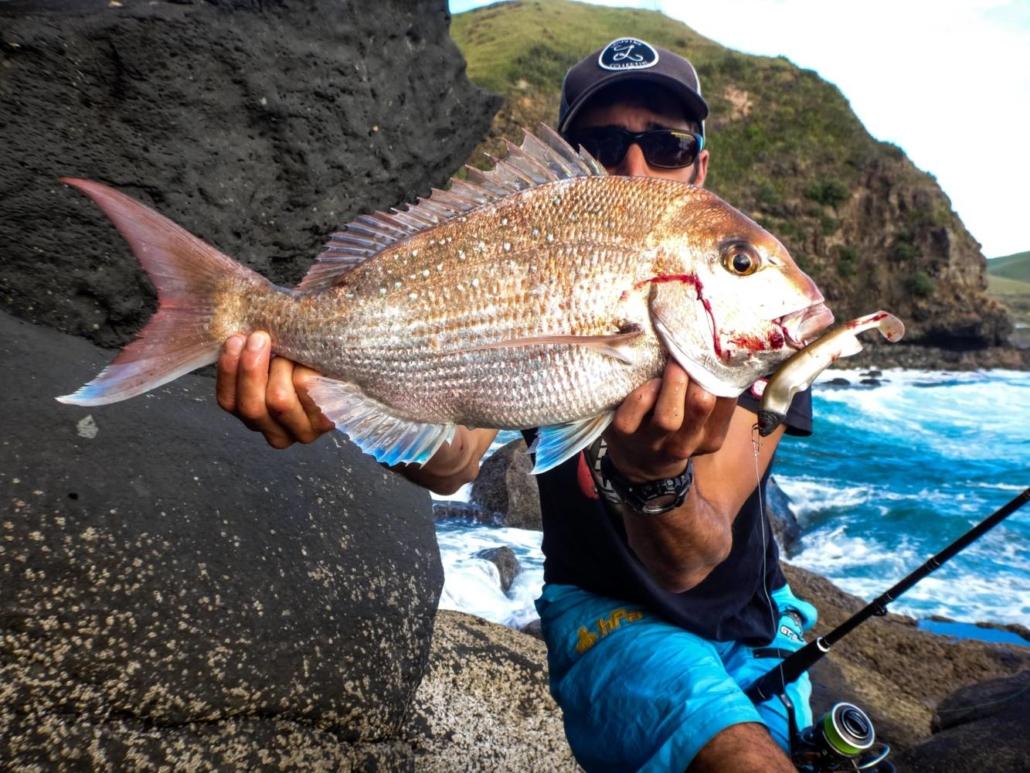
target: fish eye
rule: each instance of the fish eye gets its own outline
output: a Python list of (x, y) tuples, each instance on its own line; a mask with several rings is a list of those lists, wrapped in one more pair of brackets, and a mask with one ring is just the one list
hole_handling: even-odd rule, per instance
[(722, 250), (722, 261), (726, 269), (739, 276), (747, 276), (756, 272), (761, 266), (761, 259), (753, 247), (746, 243), (738, 242), (733, 242), (724, 246)]

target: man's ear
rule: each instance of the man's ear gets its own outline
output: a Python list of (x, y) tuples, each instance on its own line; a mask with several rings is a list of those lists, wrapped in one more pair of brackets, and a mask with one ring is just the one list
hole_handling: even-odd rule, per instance
[(692, 180), (693, 184), (699, 187), (703, 187), (707, 174), (709, 155), (709, 151), (705, 149), (700, 152), (697, 160), (695, 163), (695, 173)]

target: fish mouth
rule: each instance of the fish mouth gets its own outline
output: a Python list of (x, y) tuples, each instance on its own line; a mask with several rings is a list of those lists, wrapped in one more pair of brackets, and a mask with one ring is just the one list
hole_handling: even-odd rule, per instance
[(823, 303), (818, 303), (803, 309), (780, 317), (776, 322), (788, 344), (794, 348), (801, 349), (810, 343), (826, 328), (834, 321), (834, 316), (831, 310)]

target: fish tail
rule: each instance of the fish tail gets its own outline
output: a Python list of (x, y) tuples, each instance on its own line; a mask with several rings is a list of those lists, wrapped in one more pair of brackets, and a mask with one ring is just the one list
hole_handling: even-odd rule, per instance
[(264, 288), (272, 286), (267, 280), (202, 241), (160, 214), (129, 197), (101, 183), (82, 179), (62, 178), (63, 182), (85, 193), (102, 209), (127, 241), (158, 291), (159, 308), (135, 340), (122, 349), (114, 360), (91, 381), (72, 394), (56, 398), (62, 403), (89, 406), (118, 402), (138, 395), (171, 381), (193, 370), (216, 361), (222, 342), (213, 332), (212, 324), (220, 297), (225, 297), (228, 282)]

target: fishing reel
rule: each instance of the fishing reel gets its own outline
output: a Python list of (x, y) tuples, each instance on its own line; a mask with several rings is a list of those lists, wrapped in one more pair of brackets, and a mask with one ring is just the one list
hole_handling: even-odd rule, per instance
[(877, 743), (873, 723), (864, 711), (853, 704), (842, 702), (836, 704), (809, 727), (798, 731), (795, 720), (793, 706), (784, 693), (779, 696), (787, 706), (791, 738), (791, 755), (793, 763), (801, 773), (828, 773), (832, 771), (868, 771), (872, 773), (895, 773), (895, 766), (887, 759), (891, 748), (884, 742)]

